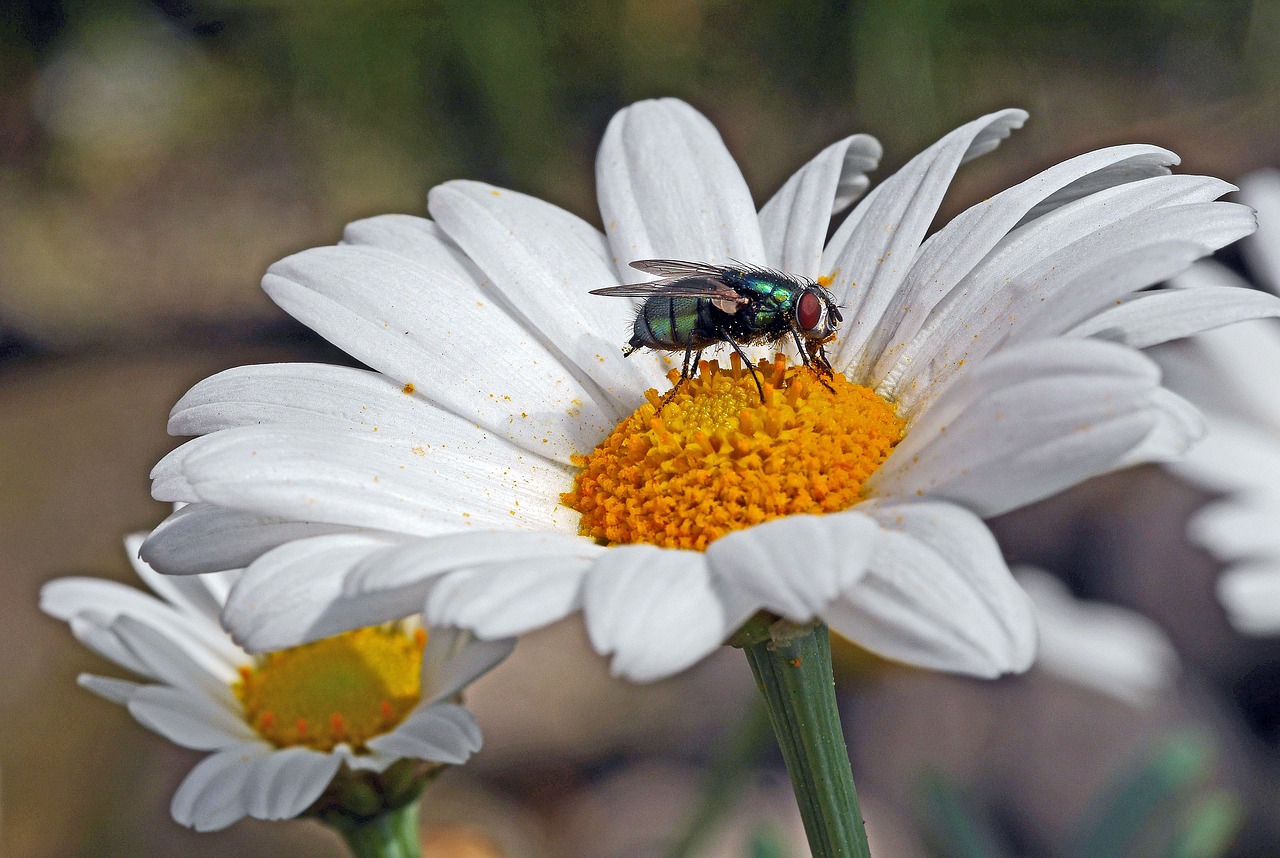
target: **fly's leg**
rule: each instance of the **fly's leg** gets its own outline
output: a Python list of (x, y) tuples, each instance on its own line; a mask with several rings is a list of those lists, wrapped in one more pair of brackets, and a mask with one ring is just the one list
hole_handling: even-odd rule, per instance
[(691, 347), (686, 349), (680, 377), (670, 391), (665, 394), (662, 400), (662, 405), (671, 399), (685, 382), (696, 375), (703, 350), (698, 348), (697, 352)]
[(757, 388), (761, 404), (765, 404), (765, 399), (761, 382), (753, 362), (749, 358), (743, 351), (741, 347), (732, 337), (729, 333), (722, 328), (718, 333), (724, 341), (728, 342), (741, 359), (750, 372)]
[(830, 391), (834, 393), (834, 389), (827, 379), (834, 373), (826, 357), (823, 345), (819, 345), (815, 351), (810, 351), (806, 346), (796, 330), (792, 329), (792, 335), (799, 353), (805, 366), (810, 369), (823, 385)]
[(834, 370), (826, 353), (825, 343), (819, 345), (816, 352), (818, 362), (824, 372), (829, 376), (834, 375)]

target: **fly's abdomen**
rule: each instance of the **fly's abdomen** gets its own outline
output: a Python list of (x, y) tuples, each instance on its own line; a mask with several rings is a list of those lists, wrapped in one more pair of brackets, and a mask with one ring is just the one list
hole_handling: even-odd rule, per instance
[(652, 296), (646, 300), (636, 317), (633, 336), (629, 344), (635, 347), (672, 350), (703, 347), (708, 344), (708, 338), (699, 332), (700, 306), (706, 299), (687, 297)]

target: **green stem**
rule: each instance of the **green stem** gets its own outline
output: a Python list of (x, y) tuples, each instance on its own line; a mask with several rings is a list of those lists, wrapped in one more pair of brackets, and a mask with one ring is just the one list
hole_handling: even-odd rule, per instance
[(352, 820), (342, 823), (330, 822), (342, 834), (355, 858), (421, 858), (418, 819), (419, 804), (415, 801), (359, 822)]
[(835, 696), (828, 630), (825, 624), (798, 626), (783, 620), (771, 625), (769, 638), (743, 646), (769, 710), (770, 720), (785, 760), (814, 858), (871, 858), (842, 731)]

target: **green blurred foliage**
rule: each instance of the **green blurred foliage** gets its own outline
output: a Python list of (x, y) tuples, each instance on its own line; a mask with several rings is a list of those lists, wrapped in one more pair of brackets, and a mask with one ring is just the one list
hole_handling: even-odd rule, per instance
[(194, 46), (217, 75), (201, 81), (200, 90), (233, 90), (192, 116), (188, 132), (199, 138), (249, 122), (283, 124), (302, 149), (350, 151), (354, 141), (342, 131), (356, 129), (405, 154), (406, 182), (429, 183), (460, 175), (510, 184), (590, 211), (587, 164), (606, 119), (626, 102), (657, 95), (682, 96), (709, 112), (754, 168), (759, 148), (771, 154), (765, 185), (776, 182), (793, 163), (836, 131), (867, 130), (883, 137), (890, 166), (952, 124), (1005, 102), (1039, 102), (1076, 81), (1151, 88), (1146, 106), (1096, 105), (1099, 119), (1126, 107), (1135, 120), (1202, 103), (1265, 94), (1277, 67), (1275, 0), (858, 0), (854, 2), (730, 3), (725, 0), (554, 0), (451, 0), (312, 3), (301, 0), (163, 0), (159, 3), (66, 1), (10, 3), (0, 65), (5, 81), (34, 75), (59, 46), (123, 17), (153, 17)]
[[(1228, 853), (1242, 822), (1243, 808), (1240, 795), (1213, 785), (1216, 758), (1211, 744), (1204, 738), (1179, 734), (1159, 743), (1135, 763), (1124, 768), (1090, 802), (1084, 813), (1077, 819), (1065, 843), (1044, 853), (1048, 858), (1221, 858)], [(921, 790), (921, 817), (933, 854), (941, 858), (1001, 858), (1012, 854), (988, 814), (950, 777), (933, 771), (924, 777)]]

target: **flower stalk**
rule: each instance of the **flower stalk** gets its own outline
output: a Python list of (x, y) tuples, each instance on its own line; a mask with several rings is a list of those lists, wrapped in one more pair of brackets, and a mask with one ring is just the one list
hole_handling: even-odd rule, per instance
[(446, 766), (402, 759), (381, 773), (343, 768), (321, 797), (305, 814), (318, 820), (340, 833), (356, 858), (421, 858), (418, 818), (421, 794), (426, 785), (443, 771)]
[(417, 802), (411, 802), (398, 808), (384, 812), (368, 819), (359, 821), (349, 818), (329, 823), (341, 833), (355, 858), (421, 858), (421, 848), (418, 827), (419, 806)]
[(871, 858), (843, 735), (835, 695), (828, 629), (824, 623), (797, 625), (781, 619), (769, 626), (769, 635), (742, 644), (759, 687), (767, 703), (771, 723), (785, 760), (814, 858)]

